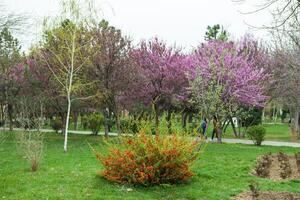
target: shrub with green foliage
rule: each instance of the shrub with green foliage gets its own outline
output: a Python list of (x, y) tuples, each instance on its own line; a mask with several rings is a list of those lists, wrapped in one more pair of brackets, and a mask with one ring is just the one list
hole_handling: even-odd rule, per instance
[(253, 140), (254, 144), (258, 146), (260, 146), (263, 141), (264, 141), (266, 133), (266, 131), (264, 127), (260, 125), (255, 125), (257, 126), (252, 126), (247, 130), (247, 134), (250, 139)]
[(256, 125), (260, 125), (262, 122), (262, 109), (260, 108), (243, 108), (243, 111), (242, 111), (244, 114), (241, 120), (242, 126), (244, 127), (248, 127)]
[(55, 132), (57, 133), (63, 129), (63, 125), (61, 120), (58, 118), (54, 118), (56, 119), (51, 120), (50, 125)]
[(104, 122), (104, 118), (101, 114), (93, 113), (95, 114), (91, 114), (88, 118), (88, 128), (91, 130), (94, 135), (98, 135), (98, 133), (100, 130), (100, 129)]
[(100, 174), (109, 181), (125, 184), (141, 185), (146, 186), (160, 184), (172, 184), (182, 182), (187, 180), (194, 175), (193, 174), (190, 167), (199, 154), (198, 147), (200, 141), (191, 141), (190, 137), (179, 136), (175, 135), (159, 134), (155, 136), (148, 134), (141, 133), (134, 137), (125, 137), (123, 138), (120, 146), (112, 147), (109, 151), (109, 155), (103, 155), (99, 152), (94, 151), (98, 159), (104, 167), (104, 171)]
[(122, 119), (121, 117), (120, 123), (120, 127), (122, 132), (128, 134), (136, 134), (138, 131), (138, 121), (131, 117), (123, 117)]

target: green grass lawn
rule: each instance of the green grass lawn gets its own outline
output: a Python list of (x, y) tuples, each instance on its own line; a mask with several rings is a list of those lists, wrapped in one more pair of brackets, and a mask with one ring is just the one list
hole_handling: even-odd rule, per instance
[[(265, 127), (266, 131), (266, 133), (265, 140), (276, 141), (287, 141), (296, 142), (300, 142), (300, 140), (298, 139), (292, 138), (291, 135), (290, 129), (288, 125), (289, 124), (264, 124), (263, 126)], [(226, 138), (234, 138), (233, 131), (231, 127), (228, 127), (227, 131), (226, 132), (223, 136)], [(208, 132), (210, 136), (211, 131), (209, 130)]]
[[(101, 137), (88, 136), (70, 135), (68, 154), (63, 152), (63, 140), (62, 136), (54, 134), (46, 134), (44, 153), (40, 169), (36, 173), (29, 172), (29, 165), (16, 151), (16, 145), (13, 139), (7, 139), (0, 147), (0, 199), (20, 199), (24, 200), (29, 199), (112, 199), (130, 199), (134, 200), (155, 199), (168, 199), (172, 200), (177, 199), (208, 199), (225, 200), (241, 192), (248, 190), (248, 185), (250, 180), (256, 180), (260, 183), (262, 190), (287, 191), (300, 193), (300, 181), (274, 182), (270, 180), (255, 177), (249, 174), (256, 162), (256, 157), (268, 152), (274, 152), (283, 151), (287, 153), (299, 152), (300, 149), (292, 148), (270, 147), (266, 146), (262, 147), (257, 147), (249, 145), (229, 144), (209, 144), (205, 152), (196, 162), (192, 168), (195, 173), (194, 177), (186, 183), (177, 185), (164, 185), (146, 188), (142, 187), (124, 186), (109, 182), (104, 179), (97, 176), (97, 171), (102, 170), (101, 166), (89, 149), (88, 142), (100, 151), (106, 151), (105, 145), (101, 141)], [(132, 191), (127, 191), (128, 188), (132, 188)]]
[(291, 133), (288, 124), (265, 124), (264, 126), (266, 129), (266, 139), (269, 140), (276, 140), (289, 141), (293, 141), (291, 137)]

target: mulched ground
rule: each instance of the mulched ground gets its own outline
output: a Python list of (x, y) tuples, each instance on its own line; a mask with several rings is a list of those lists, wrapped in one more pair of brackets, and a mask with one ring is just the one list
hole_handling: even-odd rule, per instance
[[(283, 167), (282, 163), (279, 161), (278, 156), (280, 154), (271, 154), (273, 155), (269, 155), (269, 157), (271, 161), (271, 163), (269, 167), (266, 167), (269, 172), (267, 173), (268, 175), (264, 177), (257, 173), (257, 168), (264, 158), (265, 157), (261, 157), (258, 162), (259, 162), (255, 169), (254, 169), (252, 173), (257, 176), (265, 178), (269, 178), (269, 179), (277, 181), (284, 180), (300, 180), (300, 168), (299, 164), (297, 164), (296, 156), (294, 155), (285, 155), (287, 159), (284, 164), (289, 166), (287, 167), (292, 171), (288, 172), (285, 171), (287, 171), (286, 167)], [(287, 175), (286, 177), (282, 176), (285, 172)]]

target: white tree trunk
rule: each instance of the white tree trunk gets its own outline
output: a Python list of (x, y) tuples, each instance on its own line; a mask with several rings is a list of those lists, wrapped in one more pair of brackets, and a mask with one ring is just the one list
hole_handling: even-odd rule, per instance
[(65, 128), (64, 148), (64, 151), (67, 152), (67, 148), (68, 134), (68, 130), (70, 114), (71, 106), (71, 98), (72, 86), (74, 71), (74, 60), (75, 48), (75, 44), (76, 32), (74, 32), (72, 43), (71, 61), (70, 71), (68, 73), (68, 79), (69, 77), (67, 88), (66, 87), (67, 91), (68, 107), (68, 108), (67, 112)]
[(71, 103), (70, 94), (68, 94), (68, 107), (66, 119), (65, 129), (64, 144), (64, 151), (67, 152), (67, 148), (68, 134), (69, 119), (71, 107)]

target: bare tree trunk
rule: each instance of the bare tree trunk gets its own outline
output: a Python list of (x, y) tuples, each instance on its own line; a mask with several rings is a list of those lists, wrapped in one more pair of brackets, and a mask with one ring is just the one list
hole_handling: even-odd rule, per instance
[(119, 112), (116, 111), (115, 115), (116, 125), (118, 135), (122, 134), (121, 133), (120, 122), (120, 117)]
[(274, 122), (276, 125), (277, 121), (278, 109), (276, 105), (274, 105), (274, 110), (275, 108), (274, 113)]
[(3, 128), (2, 126), (4, 132), (5, 130), (5, 106), (1, 103), (0, 107), (1, 105), (0, 109), (1, 107), (1, 121)]
[(158, 105), (156, 104), (152, 105), (154, 106), (154, 112), (155, 124), (156, 134), (158, 134), (159, 120), (159, 112)]
[(78, 113), (76, 112), (75, 111), (73, 115), (74, 119), (74, 130), (77, 130), (78, 128)]
[(275, 109), (276, 111), (275, 105), (273, 105), (272, 110), (272, 118), (273, 124), (275, 121)]
[(298, 110), (294, 112), (294, 122), (293, 123), (294, 133), (298, 135), (299, 133), (299, 111)]
[(1, 117), (0, 120), (3, 121), (4, 119), (4, 107), (2, 103), (0, 104), (1, 114), (0, 112)]
[(8, 109), (7, 109), (9, 121), (9, 130), (12, 131), (13, 131), (13, 105), (12, 104), (8, 104)]
[(114, 111), (116, 123), (116, 127), (118, 135), (120, 135), (122, 131), (121, 132), (120, 123), (120, 114), (117, 102), (118, 101), (114, 100)]
[(239, 137), (238, 136), (236, 129), (236, 128), (233, 121), (231, 116), (230, 115), (229, 120), (230, 122), (233, 129), (233, 130), (235, 137)]
[(226, 120), (222, 128), (222, 132), (225, 133), (227, 129), (230, 122), (229, 120)]
[[(8, 115), (9, 115), (8, 112), (9, 112), (8, 109), (8, 103), (9, 105), (8, 100), (8, 93), (7, 86), (5, 86), (5, 97), (6, 109), (7, 109), (5, 115), (5, 119), (4, 130), (5, 132), (5, 127), (7, 122), (7, 118), (9, 118)], [(7, 84), (5, 81), (5, 85)]]
[(262, 124), (265, 120), (265, 108), (263, 108), (262, 115)]
[(70, 94), (68, 94), (68, 106), (66, 120), (65, 126), (64, 139), (64, 151), (67, 152), (67, 148), (68, 134), (69, 119), (70, 117), (71, 103)]
[(186, 112), (183, 112), (182, 115), (182, 128), (185, 129), (186, 129), (187, 120), (187, 116), (188, 116)]
[(172, 127), (171, 118), (172, 114), (171, 109), (168, 109), (167, 112), (167, 116), (166, 117), (167, 123), (168, 133), (171, 134), (172, 132)]
[(216, 135), (217, 133), (218, 143), (220, 143), (222, 142), (222, 129), (220, 127), (217, 129), (217, 132)]
[(112, 125), (111, 121), (112, 123), (111, 118), (112, 120), (112, 115), (111, 117), (112, 114), (110, 109), (108, 109), (107, 113), (108, 119), (107, 117), (108, 121), (107, 120), (108, 124), (108, 132), (111, 132)]
[(193, 122), (193, 114), (194, 113), (190, 112), (188, 114), (188, 122), (191, 123)]
[(105, 137), (108, 138), (109, 137), (109, 133), (108, 120), (108, 108), (104, 108), (106, 109), (103, 109), (104, 122), (105, 132)]
[(221, 143), (222, 141), (221, 136), (222, 138), (222, 132), (221, 123), (220, 119), (217, 118), (217, 125), (218, 123), (216, 130), (216, 134), (218, 139), (218, 143)]
[(44, 114), (43, 116), (44, 110), (42, 101), (40, 101), (40, 114), (38, 122), (37, 130), (40, 131), (40, 127), (41, 129), (44, 125)]

